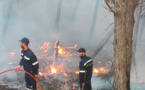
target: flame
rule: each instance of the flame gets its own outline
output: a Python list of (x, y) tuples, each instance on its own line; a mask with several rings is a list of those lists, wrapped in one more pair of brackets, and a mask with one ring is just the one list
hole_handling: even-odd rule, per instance
[(66, 57), (70, 56), (70, 51), (67, 51), (65, 47), (58, 46), (58, 51), (59, 55), (63, 56), (61, 57)]
[(15, 62), (11, 62), (7, 63), (10, 65), (18, 63), (16, 61)]
[(10, 52), (9, 54), (10, 56), (14, 56), (17, 55), (13, 52)]
[(73, 47), (76, 49), (77, 48), (77, 44)]
[(108, 70), (102, 67), (98, 69), (96, 68), (93, 69), (93, 72), (99, 74), (105, 74), (109, 71)]
[(39, 74), (40, 76), (44, 76), (43, 75), (40, 71)]
[(94, 74), (95, 73), (99, 73), (99, 70), (95, 68), (96, 69), (93, 69)]
[(107, 70), (105, 68), (101, 67), (100, 70), (100, 72), (104, 73), (103, 74), (107, 73)]
[(44, 42), (43, 47), (39, 48), (43, 50), (43, 53), (47, 53), (49, 48), (49, 42)]
[(64, 76), (67, 77), (67, 75), (68, 74), (64, 73)]
[(74, 73), (78, 75), (79, 73), (79, 71), (77, 71)]
[(14, 63), (10, 62), (7, 64), (11, 65)]
[(61, 54), (63, 54), (62, 48), (60, 48), (58, 52)]
[(57, 73), (56, 67), (55, 69), (53, 66), (50, 66), (51, 70), (51, 74)]
[(47, 80), (48, 79), (46, 75), (41, 72), (39, 72), (39, 75), (42, 76)]
[(77, 44), (73, 45), (75, 46), (69, 47), (64, 47), (67, 49), (76, 49), (77, 48)]
[[(55, 46), (56, 49), (57, 47), (58, 51), (58, 55), (62, 57), (67, 57), (72, 56), (77, 54), (71, 54), (71, 51), (67, 49), (76, 49), (77, 48), (77, 44), (71, 47), (63, 47), (60, 43), (59, 45), (59, 41), (56, 41)], [(47, 54), (49, 47), (50, 43), (48, 42), (44, 42), (43, 47), (39, 48), (42, 49), (44, 54)]]
[(58, 46), (58, 51), (59, 55), (63, 57), (67, 57), (75, 55), (76, 54), (71, 54), (71, 51), (67, 50), (70, 49), (76, 49), (77, 48), (77, 44), (71, 47), (64, 47), (61, 45)]

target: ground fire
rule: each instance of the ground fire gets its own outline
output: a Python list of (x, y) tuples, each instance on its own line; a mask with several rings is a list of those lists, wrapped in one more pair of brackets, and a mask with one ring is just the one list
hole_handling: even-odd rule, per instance
[[(78, 63), (79, 61), (76, 50), (78, 45), (76, 44), (72, 46), (63, 46), (63, 43), (62, 45), (58, 39), (55, 44), (56, 45), (54, 45), (49, 42), (44, 42), (42, 46), (41, 48), (40, 46), (41, 54), (42, 55), (38, 54), (37, 57), (40, 63), (40, 68), (38, 73), (39, 77), (39, 81), (44, 81), (43, 84), (50, 84), (53, 88), (53, 85), (58, 84), (62, 84), (63, 81), (65, 84), (71, 81), (73, 83), (67, 87), (74, 89), (72, 90), (76, 90), (78, 88), (78, 84), (74, 83), (75, 82), (73, 81), (78, 82), (79, 71), (79, 67)], [(94, 75), (106, 74), (109, 70), (104, 67), (94, 67), (93, 71)], [(8, 54), (12, 57), (15, 57), (16, 55), (16, 53), (11, 52)], [(16, 61), (12, 61), (7, 64), (12, 65), (13, 65), (18, 63)], [(53, 46), (55, 47), (53, 51)], [(102, 62), (98, 62), (99, 64)], [(73, 87), (70, 87), (71, 86)], [(58, 87), (57, 88), (58, 90)]]
[[(60, 74), (61, 72), (66, 78), (68, 75), (68, 73), (72, 73), (76, 75), (80, 74), (79, 73), (79, 70), (77, 70), (78, 68), (72, 71), (71, 72), (71, 68), (69, 68), (66, 66), (65, 66), (63, 61), (64, 61), (69, 57), (73, 56), (77, 56), (77, 54), (78, 53), (74, 52), (76, 53), (72, 52), (73, 48), (75, 52), (76, 50), (77, 46), (77, 44), (73, 46), (69, 47), (65, 47), (61, 44), (60, 43), (58, 39), (55, 44), (55, 49), (58, 49), (55, 51), (59, 51), (58, 52), (58, 57), (57, 55), (55, 55), (56, 54), (57, 52), (54, 53), (55, 56), (52, 57), (54, 58), (58, 58), (56, 59), (61, 60), (59, 61), (55, 61), (55, 63), (57, 62), (57, 64), (54, 65), (53, 63), (53, 65), (49, 64), (48, 63), (48, 61), (50, 61), (46, 59), (50, 59), (48, 55), (46, 54), (50, 51), (48, 50), (51, 44), (49, 42), (45, 42), (43, 45), (43, 47), (41, 47), (41, 49), (43, 52), (42, 58), (43, 57), (45, 57), (45, 62), (44, 59), (42, 64), (46, 66), (42, 66), (46, 68), (41, 68), (39, 72), (39, 75), (45, 77), (45, 78), (50, 75), (56, 74)], [(94, 68), (93, 71), (95, 74), (106, 74), (109, 70), (105, 68), (101, 67), (99, 68)], [(69, 60), (67, 60), (67, 63), (69, 63)], [(43, 64), (46, 62), (47, 64)], [(59, 65), (58, 63), (59, 62)], [(43, 70), (44, 69), (46, 70)]]
[(50, 65), (51, 70), (51, 74), (57, 73), (57, 71), (55, 67), (51, 66)]
[(94, 73), (99, 74), (106, 74), (109, 70), (102, 67), (100, 68), (94, 68), (93, 71)]
[(14, 52), (10, 52), (9, 55), (12, 57), (16, 55)]

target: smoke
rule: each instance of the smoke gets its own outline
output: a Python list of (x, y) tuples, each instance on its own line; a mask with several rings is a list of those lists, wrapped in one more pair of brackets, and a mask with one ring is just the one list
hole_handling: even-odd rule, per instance
[[(76, 44), (78, 44), (78, 48), (87, 46), (86, 44), (90, 30), (91, 25), (94, 11), (94, 8), (97, 7), (95, 1), (85, 0), (84, 1), (80, 0), (81, 1), (73, 0), (20, 0), (0, 0), (0, 11), (1, 9), (0, 18), (0, 45), (1, 43), (0, 50), (0, 71), (1, 71), (13, 68), (18, 65), (19, 62), (21, 58), (20, 55), (21, 50), (18, 39), (19, 40), (24, 37), (28, 37), (30, 40), (30, 46), (29, 46), (33, 51), (35, 54), (40, 56), (41, 53), (40, 48), (43, 44), (43, 43), (47, 41), (50, 42), (51, 46), (50, 48), (54, 48), (54, 44), (58, 37), (60, 41), (60, 43), (64, 46), (72, 46)], [(96, 20), (100, 23), (93, 24), (98, 27), (94, 29), (94, 35), (92, 38), (92, 42), (94, 48), (96, 45), (95, 43), (101, 39), (101, 37), (105, 31), (106, 27), (104, 25), (105, 23), (107, 27), (109, 25), (108, 21), (112, 23), (112, 15), (107, 15), (108, 11), (104, 9), (101, 5), (104, 1), (100, 1), (100, 5), (98, 6), (100, 10), (100, 12), (96, 13), (99, 18)], [(19, 74), (15, 72), (12, 72), (4, 74), (4, 76), (8, 77), (9, 80), (14, 81), (20, 80), (20, 78), (18, 78)], [(8, 54), (13, 51), (16, 55), (12, 57)], [(56, 31), (57, 26), (59, 26), (59, 28), (58, 32), (54, 32)], [(10, 61), (14, 64), (10, 65), (9, 65)], [(72, 18), (75, 19), (75, 22), (72, 21)], [(88, 52), (91, 49), (87, 49)], [(24, 84), (24, 80), (23, 82), (20, 84)], [(74, 23), (72, 26), (72, 22)], [(4, 8), (6, 7), (7, 9)], [(9, 75), (11, 74), (12, 76)]]
[[(87, 53), (88, 54), (94, 50), (96, 50), (98, 55), (94, 58), (94, 66), (102, 67), (98, 65), (98, 61), (101, 62), (105, 62), (113, 59), (113, 42), (112, 37), (110, 40), (109, 38), (111, 34), (109, 34), (108, 38), (103, 39), (103, 38), (105, 34), (104, 33), (110, 24), (114, 21), (113, 18), (113, 14), (107, 13), (110, 12), (103, 8), (104, 4), (105, 5), (104, 1), (100, 0), (79, 0), (27, 0), (0, 0), (0, 56), (0, 71), (6, 70), (14, 67), (17, 66), (21, 58), (20, 55), (21, 50), (18, 39), (19, 40), (24, 37), (28, 37), (30, 40), (30, 47), (36, 55), (40, 55), (41, 53), (40, 48), (43, 44), (43, 43), (47, 41), (50, 42), (51, 47), (53, 50), (55, 41), (59, 38), (60, 42), (64, 46), (72, 46), (76, 44), (78, 44), (78, 48), (77, 49), (81, 47), (86, 47)], [(139, 67), (139, 73), (140, 79), (144, 81), (144, 77), (142, 71), (144, 67), (143, 64), (144, 52), (143, 52), (144, 48), (143, 46), (141, 47), (137, 47), (137, 55), (136, 59), (139, 60), (137, 64), (142, 66), (143, 67)], [(91, 43), (88, 43), (88, 38), (90, 30), (92, 23), (97, 20), (97, 22), (93, 24), (94, 30)], [(14, 80), (19, 80), (19, 79), (15, 77), (19, 77), (18, 73), (12, 72), (3, 75), (9, 77), (9, 79), (14, 78), (16, 79)], [(101, 80), (97, 79), (99, 81), (96, 81), (96, 77), (95, 76), (95, 80), (93, 76), (93, 87), (96, 88), (103, 85)], [(16, 54), (13, 58), (8, 54), (11, 52), (17, 53)], [(132, 80), (133, 82), (138, 83), (138, 81), (136, 80)], [(59, 25), (59, 29), (57, 33), (56, 29)], [(15, 64), (11, 65), (7, 63), (11, 62)], [(91, 44), (91, 46), (87, 48), (88, 44)], [(97, 7), (98, 4), (95, 2), (99, 1), (99, 7), (98, 5)], [(94, 8), (96, 9), (94, 14)], [(93, 19), (94, 16), (97, 19)], [(107, 64), (101, 64), (105, 66)], [(99, 11), (97, 13), (98, 7)], [(13, 76), (8, 76), (11, 74)], [(107, 40), (106, 42), (103, 40)], [(71, 59), (72, 61), (75, 59)], [(18, 63), (14, 63), (16, 61)], [(133, 75), (132, 79), (134, 79)], [(99, 85), (96, 87), (94, 86)]]
[(95, 30), (97, 20), (98, 10), (99, 4), (99, 0), (96, 0), (95, 4), (96, 3), (95, 5), (93, 17), (90, 31), (89, 39), (93, 39), (90, 37), (92, 37)]
[(56, 28), (59, 29), (59, 25), (60, 21), (61, 11), (63, 0), (59, 0), (57, 8), (57, 12), (56, 23), (55, 21), (56, 25)]
[(81, 0), (77, 0), (76, 3), (72, 16), (72, 20), (74, 24), (76, 17), (76, 15), (77, 11)]
[[(11, 1), (5, 0), (3, 4), (4, 9), (3, 13), (3, 17), (2, 21), (3, 21), (1, 34), (1, 38), (3, 38), (0, 43), (3, 43), (7, 34), (9, 23), (11, 15), (12, 8), (13, 2)], [(0, 44), (0, 46), (1, 46), (1, 45)]]

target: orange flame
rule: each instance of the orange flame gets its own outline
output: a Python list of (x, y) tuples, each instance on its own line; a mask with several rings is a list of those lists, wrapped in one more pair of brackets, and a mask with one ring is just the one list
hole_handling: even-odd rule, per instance
[(13, 52), (10, 52), (9, 54), (10, 56), (14, 56), (17, 55)]
[(76, 49), (77, 48), (77, 44), (71, 47), (64, 47), (67, 49)]
[(93, 69), (93, 72), (99, 74), (105, 74), (109, 71), (108, 70), (102, 67), (98, 69), (96, 68)]
[(43, 75), (40, 71), (39, 74), (40, 76), (44, 76)]
[(100, 70), (100, 72), (104, 73), (103, 74), (107, 73), (107, 70), (105, 68), (101, 67)]
[(60, 48), (58, 52), (61, 54), (63, 54), (62, 48)]
[(51, 74), (57, 73), (57, 72), (56, 68), (55, 68), (51, 66), (50, 65), (51, 70)]
[(95, 68), (96, 69), (93, 69), (94, 74), (95, 73), (99, 73), (99, 70)]
[(79, 71), (77, 71), (74, 73), (78, 75), (79, 73)]
[(64, 73), (64, 76), (67, 77), (67, 75), (68, 74)]
[(67, 50), (70, 49), (76, 49), (77, 48), (77, 44), (71, 47), (64, 47), (60, 45), (58, 47), (58, 52), (60, 56), (64, 57), (68, 57), (76, 54), (71, 54), (71, 51)]
[(49, 42), (46, 42), (42, 45), (44, 46), (40, 48), (43, 50), (43, 53), (47, 53), (49, 48)]
[(70, 51), (67, 51), (66, 48), (59, 46), (58, 47), (58, 52), (62, 57), (66, 57), (70, 56)]

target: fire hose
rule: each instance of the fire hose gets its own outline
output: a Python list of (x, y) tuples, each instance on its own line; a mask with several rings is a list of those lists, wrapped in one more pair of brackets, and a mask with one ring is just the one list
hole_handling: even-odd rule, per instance
[[(39, 87), (40, 90), (42, 90), (42, 87), (41, 86), (35, 77), (28, 72), (24, 70), (20, 69), (19, 71), (25, 72), (27, 74), (33, 78), (36, 82)], [(14, 69), (11, 69), (1, 72), (0, 73), (1, 74), (11, 71), (16, 70)]]

